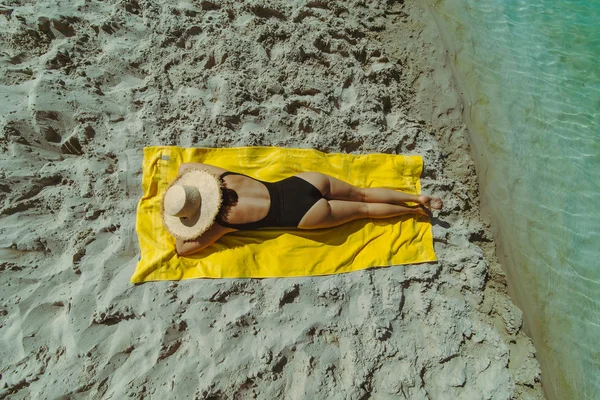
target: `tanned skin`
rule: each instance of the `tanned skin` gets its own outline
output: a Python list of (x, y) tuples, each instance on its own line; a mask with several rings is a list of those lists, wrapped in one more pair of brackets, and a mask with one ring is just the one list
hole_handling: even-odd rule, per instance
[[(386, 188), (360, 188), (325, 174), (314, 172), (304, 172), (295, 175), (316, 187), (324, 197), (315, 203), (299, 222), (298, 229), (316, 229), (334, 227), (355, 220), (365, 218), (386, 218), (404, 215), (430, 215), (432, 209), (439, 210), (444, 206), (440, 198), (422, 194), (414, 195)], [(232, 224), (242, 224), (257, 221), (265, 217), (270, 209), (270, 199), (268, 190), (263, 184), (253, 179), (240, 175), (229, 175), (223, 178), (227, 186), (238, 194), (238, 203), (230, 209), (226, 221)], [(189, 255), (210, 246), (225, 234), (236, 231), (236, 229), (222, 226), (216, 220), (211, 227), (199, 237), (191, 241), (176, 240), (176, 251), (181, 256)], [(220, 175), (228, 170), (207, 164), (197, 163), (183, 163), (178, 170), (180, 175), (190, 169), (202, 169)]]

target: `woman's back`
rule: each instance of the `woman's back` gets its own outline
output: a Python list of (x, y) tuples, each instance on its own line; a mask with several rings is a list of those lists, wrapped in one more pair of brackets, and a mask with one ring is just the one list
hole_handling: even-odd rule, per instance
[(226, 188), (234, 191), (237, 195), (237, 202), (229, 207), (223, 219), (226, 222), (232, 224), (243, 224), (260, 220), (266, 216), (270, 207), (270, 196), (267, 187), (261, 182), (243, 175), (224, 173), (223, 179)]

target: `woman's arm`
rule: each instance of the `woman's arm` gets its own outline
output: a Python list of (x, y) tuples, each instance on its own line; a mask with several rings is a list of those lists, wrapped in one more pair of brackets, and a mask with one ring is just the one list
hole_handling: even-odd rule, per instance
[[(237, 230), (235, 229), (224, 227), (216, 222), (211, 227), (198, 238), (192, 241), (183, 241), (179, 239), (176, 240), (176, 250), (179, 256), (185, 256), (199, 251), (211, 245), (227, 233), (235, 231)], [(192, 169), (198, 169), (205, 170), (219, 176), (220, 175), (228, 170), (205, 163), (183, 163), (179, 166), (178, 175), (182, 174), (186, 171)]]
[(209, 246), (214, 243), (224, 235), (230, 232), (236, 231), (236, 229), (224, 227), (215, 222), (211, 227), (198, 238), (192, 241), (183, 241), (177, 238), (176, 245), (176, 251), (179, 256), (186, 256), (199, 251)]

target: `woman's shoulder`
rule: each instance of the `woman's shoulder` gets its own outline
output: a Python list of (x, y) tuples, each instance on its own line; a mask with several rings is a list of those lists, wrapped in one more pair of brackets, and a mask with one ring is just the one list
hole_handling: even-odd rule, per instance
[(196, 163), (192, 162), (190, 163), (183, 163), (179, 166), (178, 173), (180, 175), (186, 171), (192, 169), (198, 169), (205, 170), (212, 173), (216, 175), (220, 175), (228, 171), (226, 169), (212, 165), (203, 163)]

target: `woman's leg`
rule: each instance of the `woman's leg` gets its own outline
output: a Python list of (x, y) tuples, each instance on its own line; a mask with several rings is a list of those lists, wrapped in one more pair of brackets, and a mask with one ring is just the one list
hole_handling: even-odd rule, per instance
[(295, 175), (314, 185), (324, 196), (327, 200), (339, 200), (370, 203), (385, 203), (405, 206), (409, 203), (416, 203), (434, 209), (441, 209), (443, 204), (440, 198), (424, 195), (414, 195), (386, 188), (360, 188), (338, 179), (325, 174), (314, 172), (305, 172)]
[(420, 215), (428, 215), (427, 211), (421, 207), (412, 207), (383, 203), (372, 203), (338, 200), (331, 200), (321, 199), (311, 207), (299, 223), (298, 228), (305, 229), (315, 229), (332, 227), (340, 225), (353, 220), (364, 218), (388, 218), (407, 214)]

